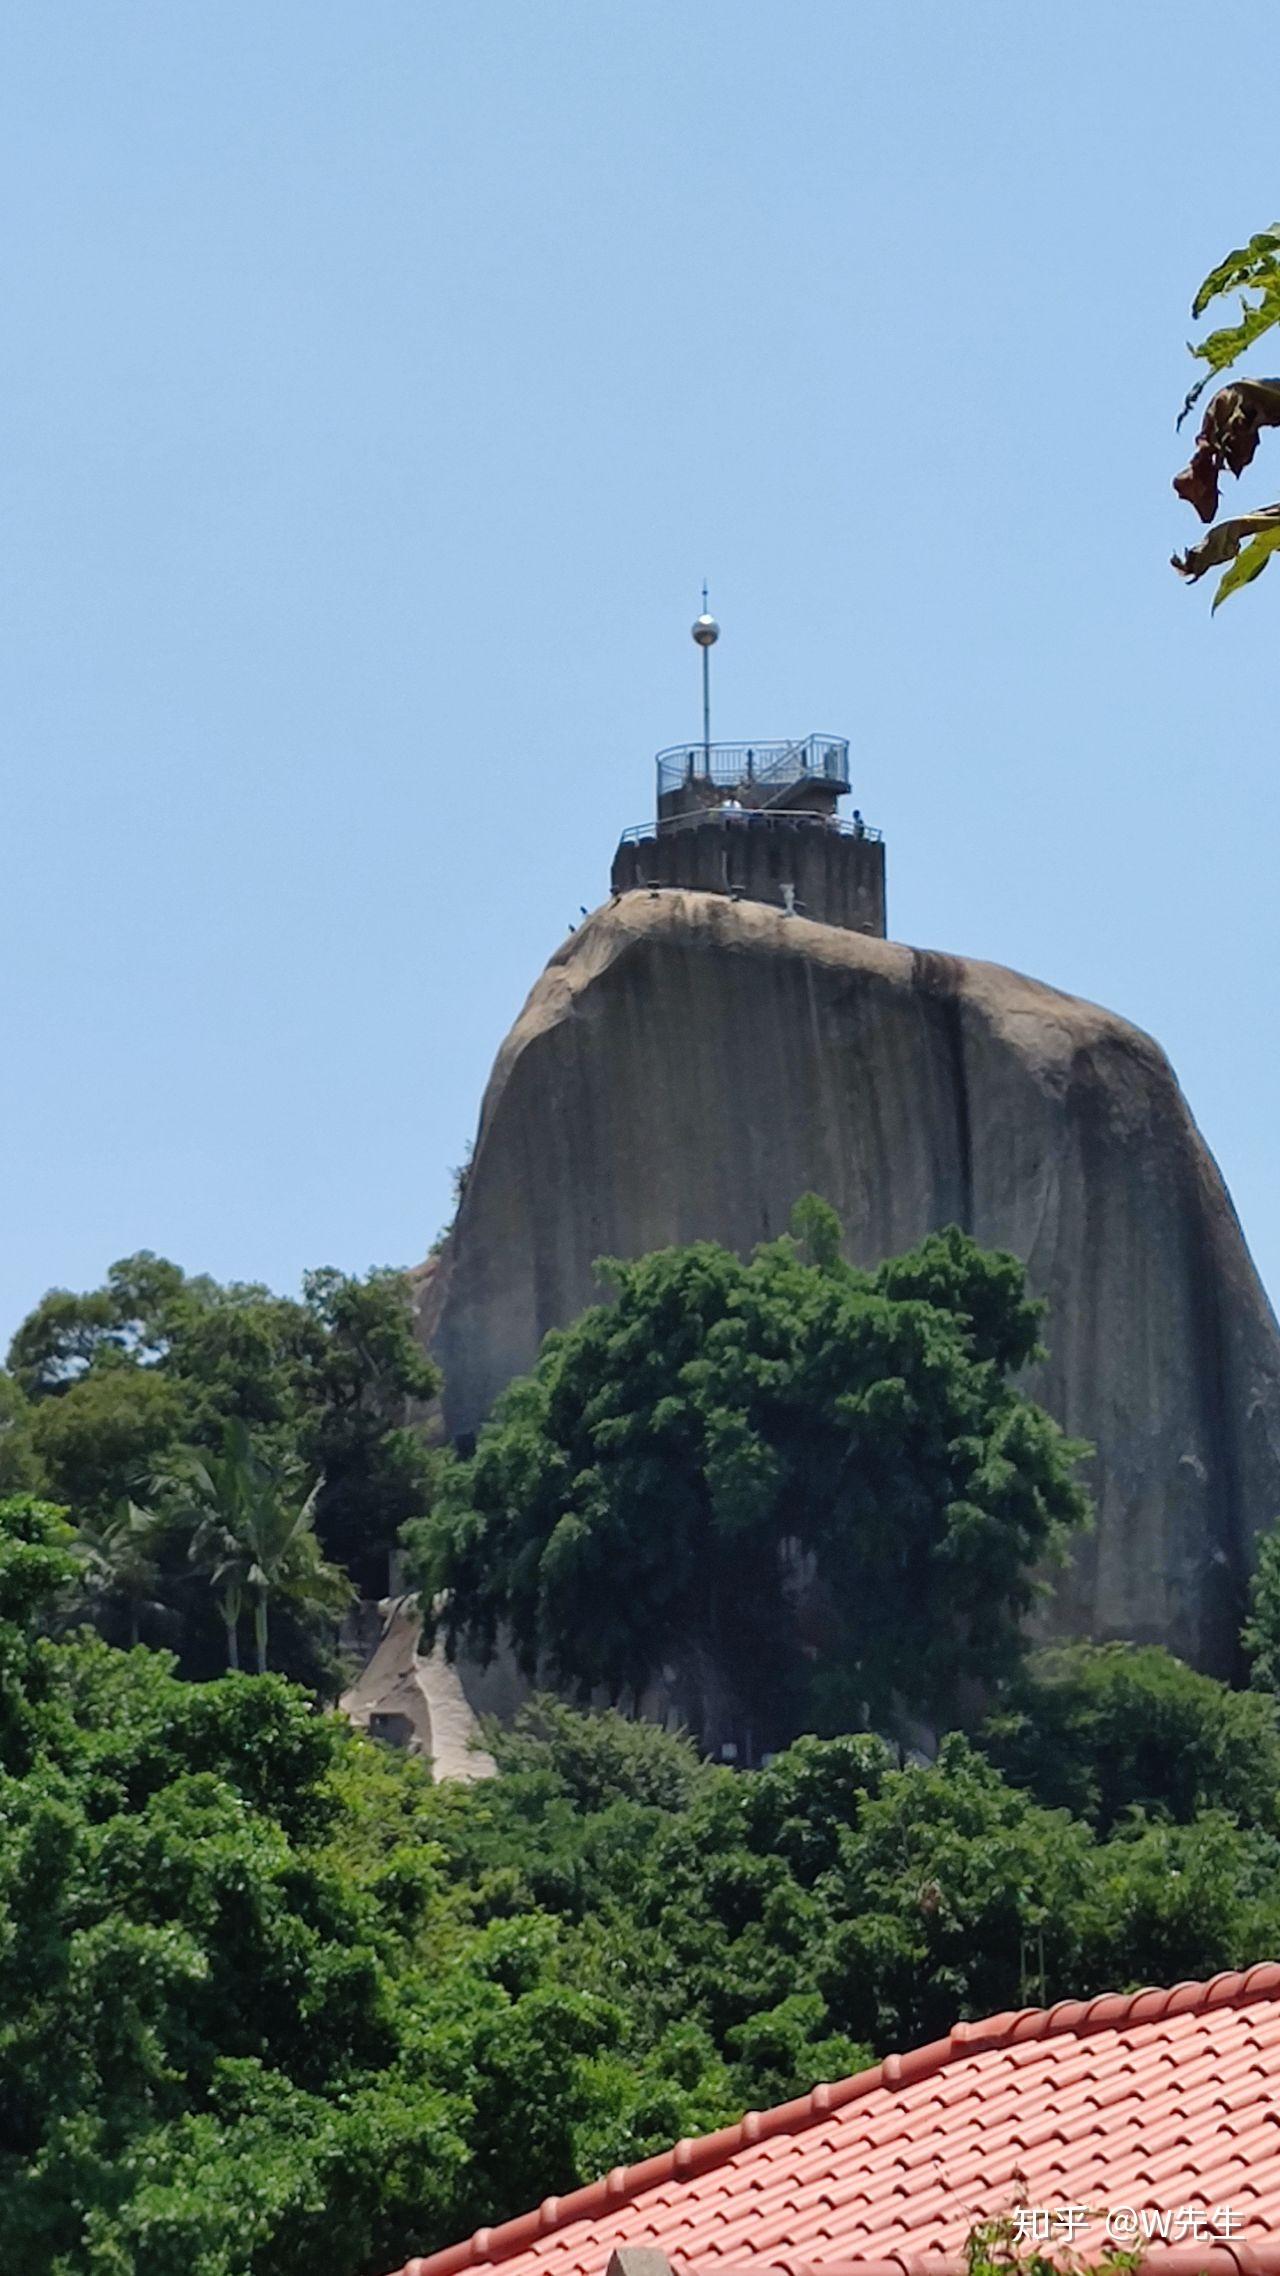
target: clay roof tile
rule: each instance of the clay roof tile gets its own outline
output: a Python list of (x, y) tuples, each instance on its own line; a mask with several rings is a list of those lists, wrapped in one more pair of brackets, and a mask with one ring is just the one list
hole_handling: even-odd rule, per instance
[(963, 2242), (974, 2221), (1026, 2204), (1154, 2207), (1236, 2205), (1241, 2214), (1236, 2236), (1186, 2246), (1154, 2241), (1144, 2252), (1143, 2276), (1280, 2276), (1280, 1963), (1269, 1962), (1208, 1981), (1068, 2001), (957, 2024), (945, 2039), (889, 2056), (879, 2066), (624, 2169), (407, 2266), (398, 2276), (461, 2276), (462, 2270), (500, 2268), (503, 2276), (603, 2276), (613, 2248), (641, 2242), (666, 2253), (677, 2276), (698, 2276), (699, 2265), (714, 2260), (718, 2276), (961, 2276)]

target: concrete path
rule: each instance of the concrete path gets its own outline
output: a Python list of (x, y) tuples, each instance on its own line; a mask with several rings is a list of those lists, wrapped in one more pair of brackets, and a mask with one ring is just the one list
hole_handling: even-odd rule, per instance
[(360, 1676), (341, 1697), (339, 1707), (355, 1725), (429, 1760), (434, 1780), (470, 1782), (496, 1775), (496, 1763), (479, 1742), (479, 1720), (467, 1700), (458, 1675), (439, 1646), (424, 1656), (417, 1651), (420, 1625), (414, 1597), (386, 1600), (381, 1637)]

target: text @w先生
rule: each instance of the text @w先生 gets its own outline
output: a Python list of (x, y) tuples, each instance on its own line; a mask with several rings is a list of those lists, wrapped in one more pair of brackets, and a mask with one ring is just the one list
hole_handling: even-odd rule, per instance
[(1125, 2248), (1153, 2241), (1192, 2241), (1226, 2239), (1238, 2234), (1243, 2226), (1243, 2215), (1228, 2203), (1209, 2208), (1191, 2205), (1163, 2208), (1121, 2204), (1105, 2210), (1077, 2203), (1053, 2207), (1018, 2207), (1014, 2217), (1020, 2241), (1071, 2241), (1098, 2227), (1110, 2243)]

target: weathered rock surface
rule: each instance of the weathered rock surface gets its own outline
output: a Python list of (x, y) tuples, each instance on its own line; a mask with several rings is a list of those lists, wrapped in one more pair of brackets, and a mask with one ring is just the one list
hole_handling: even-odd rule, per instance
[(551, 960), (499, 1054), (485, 1099), (473, 1165), (452, 1236), (420, 1281), (421, 1330), (445, 1369), (447, 1427), (474, 1431), (503, 1384), (532, 1363), (542, 1335), (600, 1297), (592, 1260), (710, 1237), (742, 1252), (785, 1229), (796, 1196), (813, 1189), (838, 1208), (852, 1259), (870, 1264), (952, 1221), (1026, 1260), (1033, 1289), (1048, 1298), (1050, 1359), (1030, 1386), (1070, 1432), (1097, 1446), (1087, 1473), (1099, 1519), (1057, 1590), (1049, 1621), (1054, 1632), (1160, 1641), (1211, 1670), (1231, 1665), (1253, 1535), (1280, 1515), (1280, 1337), (1221, 1178), (1158, 1045), (1116, 1016), (1001, 968), (873, 939), (708, 893), (630, 893), (593, 915)]

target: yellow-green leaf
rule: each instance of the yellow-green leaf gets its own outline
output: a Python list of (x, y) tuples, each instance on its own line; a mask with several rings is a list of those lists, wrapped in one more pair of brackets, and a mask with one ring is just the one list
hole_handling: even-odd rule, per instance
[(1280, 276), (1276, 277), (1256, 304), (1245, 303), (1239, 324), (1219, 328), (1193, 347), (1192, 354), (1209, 365), (1211, 374), (1228, 368), (1259, 338), (1280, 321)]
[(1252, 237), (1247, 246), (1233, 251), (1206, 278), (1196, 294), (1192, 308), (1193, 317), (1198, 319), (1213, 300), (1231, 289), (1263, 285), (1279, 272), (1276, 259), (1280, 254), (1280, 223)]
[(1253, 581), (1261, 574), (1271, 556), (1280, 548), (1280, 529), (1273, 529), (1251, 539), (1222, 577), (1213, 600), (1212, 612), (1233, 592)]

